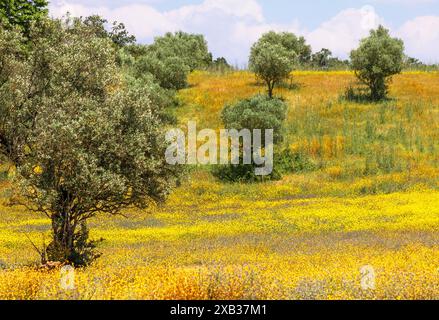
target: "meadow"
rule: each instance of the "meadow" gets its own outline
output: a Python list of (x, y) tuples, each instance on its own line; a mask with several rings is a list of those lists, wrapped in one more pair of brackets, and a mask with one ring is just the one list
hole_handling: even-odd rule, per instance
[[(255, 184), (226, 184), (215, 180), (206, 167), (193, 168), (186, 179), (164, 204), (143, 210), (131, 209), (116, 217), (101, 215), (90, 222), (92, 238), (105, 240), (98, 246), (103, 256), (89, 268), (75, 270), (75, 290), (63, 290), (60, 286), (60, 271), (36, 268), (38, 257), (26, 235), (37, 245), (49, 237), (50, 221), (21, 207), (10, 206), (8, 170), (6, 164), (1, 168), (0, 235), (0, 299), (439, 299), (439, 74), (434, 72), (407, 72), (394, 77), (388, 100), (379, 103), (353, 102), (344, 97), (345, 88), (355, 84), (355, 76), (349, 72), (315, 72), (302, 71), (294, 73), (292, 83), (277, 89), (275, 93), (289, 102), (285, 142), (279, 147), (296, 153), (300, 165), (282, 180)], [(179, 92), (181, 106), (174, 110), (181, 124), (195, 120), (200, 128), (221, 128), (220, 113), (225, 104), (263, 92), (265, 88), (257, 83), (253, 74), (245, 72), (210, 73), (196, 72), (190, 76), (190, 87)], [(375, 289), (364, 290), (361, 285), (362, 276), (359, 270), (364, 266), (373, 266), (376, 277)]]

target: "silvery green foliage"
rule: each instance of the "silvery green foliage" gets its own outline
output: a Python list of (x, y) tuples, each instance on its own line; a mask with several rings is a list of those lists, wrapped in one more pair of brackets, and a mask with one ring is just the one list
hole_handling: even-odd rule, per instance
[(173, 33), (166, 33), (164, 36), (155, 38), (154, 43), (148, 47), (148, 53), (152, 54), (160, 60), (163, 61), (169, 58), (179, 57), (185, 66), (189, 68), (190, 71), (207, 67), (212, 61), (212, 56), (209, 52), (207, 43), (203, 35), (191, 34), (180, 31)]
[(404, 57), (404, 44), (402, 40), (391, 37), (388, 30), (381, 26), (376, 30), (371, 30), (369, 37), (362, 40), (358, 49), (351, 51), (352, 68), (354, 69), (359, 80), (370, 88), (372, 99), (377, 100), (383, 99), (387, 93), (390, 77), (401, 72), (403, 67)]
[(60, 21), (46, 19), (31, 27), (31, 36), (27, 45), (23, 47), (19, 32), (0, 29), (0, 139), (2, 150), (16, 166), (16, 179), (26, 203), (33, 210), (45, 213), (51, 219), (54, 236), (51, 248), (56, 248), (52, 253), (53, 259), (84, 263), (86, 259), (75, 259), (86, 249), (77, 247), (80, 240), (84, 247), (84, 238), (78, 233), (86, 220), (98, 213), (118, 214), (125, 207), (133, 205), (143, 207), (152, 201), (162, 201), (170, 191), (178, 174), (178, 167), (167, 165), (164, 157), (166, 146), (162, 132), (164, 128), (160, 116), (160, 106), (155, 105), (150, 98), (152, 88), (143, 82), (125, 81), (117, 68), (115, 50), (109, 39), (99, 38), (79, 20)]
[(293, 51), (280, 44), (270, 42), (265, 40), (264, 35), (259, 41), (252, 46), (250, 56), (249, 64), (250, 70), (256, 73), (257, 77), (264, 81), (268, 88), (268, 94), (270, 98), (273, 96), (273, 91), (275, 86), (287, 78), (288, 78), (294, 67), (294, 61), (297, 54)]
[(202, 35), (197, 35), (180, 32), (168, 33), (161, 37), (155, 38), (154, 43), (148, 46), (138, 47), (137, 49), (132, 46), (130, 47), (131, 51), (136, 51), (136, 61), (132, 68), (134, 76), (138, 78), (148, 74), (153, 76), (155, 80), (162, 88), (172, 90), (178, 90), (187, 87), (187, 78), (190, 72), (196, 69), (204, 68), (210, 65), (212, 61), (212, 57), (208, 50), (207, 43)]
[(4, 0), (0, 2), (0, 20), (12, 26), (20, 27), (20, 31), (24, 32), (27, 37), (29, 29), (32, 22), (41, 18), (47, 16), (48, 10), (48, 0)]
[[(23, 62), (26, 58), (25, 46), (23, 45), (24, 39), (18, 29), (6, 30), (2, 25), (0, 28), (0, 124), (0, 141), (2, 149), (2, 153), (8, 156), (12, 161), (17, 162), (23, 155), (25, 142), (28, 132), (23, 124), (21, 120), (30, 112), (28, 105), (24, 103), (24, 94), (23, 89), (28, 83), (24, 77), (19, 75), (30, 74), (27, 65)], [(19, 108), (15, 107), (18, 105), (22, 106)]]
[(226, 129), (234, 129), (238, 130), (247, 129), (251, 131), (258, 129), (265, 130), (270, 129), (274, 129), (274, 143), (276, 144), (282, 142), (284, 134), (283, 129), (285, 119), (288, 107), (286, 103), (282, 100), (277, 98), (273, 99), (269, 99), (266, 95), (255, 95), (257, 96), (242, 100), (234, 104), (226, 105), (223, 110), (221, 116), (222, 121)]
[(279, 32), (269, 31), (261, 36), (259, 40), (260, 43), (265, 42), (265, 43), (276, 44), (280, 45), (290, 52), (293, 53), (292, 58), (292, 64), (305, 64), (311, 61), (311, 57), (312, 51), (311, 46), (307, 45), (304, 37), (298, 37), (294, 34), (289, 32)]
[[(284, 123), (288, 107), (286, 103), (282, 100), (277, 98), (271, 98), (264, 95), (257, 95), (253, 97), (239, 101), (234, 104), (226, 105), (223, 110), (221, 116), (225, 129), (248, 130), (253, 133), (253, 130), (262, 130), (262, 146), (266, 146), (265, 133), (268, 130), (273, 130), (273, 142), (278, 145), (283, 141), (284, 135)], [(232, 182), (252, 182), (263, 181), (263, 179), (276, 180), (281, 177), (277, 163), (274, 163), (274, 171), (264, 177), (255, 174), (255, 169), (260, 166), (253, 162), (250, 164), (245, 164), (243, 160), (245, 157), (245, 148), (241, 142), (239, 159), (241, 163), (219, 166), (213, 170), (213, 175), (223, 181)], [(258, 152), (252, 145), (251, 152)], [(274, 156), (277, 157), (277, 152)]]
[(177, 90), (187, 87), (187, 78), (190, 72), (190, 68), (185, 64), (183, 59), (177, 56), (171, 56), (160, 59), (153, 54), (149, 53), (139, 58), (134, 67), (134, 73), (136, 77), (141, 77), (148, 74), (152, 75), (157, 83), (164, 89)]

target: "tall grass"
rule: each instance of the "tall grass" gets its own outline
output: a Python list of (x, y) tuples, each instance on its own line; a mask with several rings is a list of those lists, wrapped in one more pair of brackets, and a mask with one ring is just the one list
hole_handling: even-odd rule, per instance
[[(315, 170), (325, 171), (332, 169), (331, 181), (335, 178), (346, 180), (395, 173), (412, 173), (410, 184), (417, 184), (416, 171), (430, 170), (435, 173), (429, 181), (429, 185), (436, 185), (438, 174), (439, 136), (439, 76), (435, 73), (409, 72), (395, 77), (390, 88), (390, 99), (379, 103), (364, 102), (353, 102), (342, 98), (347, 87), (356, 81), (353, 74), (345, 71), (327, 72), (297, 71), (291, 76), (296, 85), (294, 89), (283, 86), (277, 89), (276, 94), (286, 99), (289, 105), (286, 136), (284, 148), (290, 148), (315, 162)], [(196, 73), (191, 76), (192, 87), (180, 93), (180, 98), (186, 106), (179, 111), (182, 119), (194, 118), (198, 120), (201, 126), (216, 128), (221, 126), (220, 113), (224, 104), (264, 92), (266, 87), (258, 84), (253, 74), (246, 72), (235, 72), (224, 75), (208, 73)], [(335, 174), (334, 168), (338, 168), (339, 174)]]

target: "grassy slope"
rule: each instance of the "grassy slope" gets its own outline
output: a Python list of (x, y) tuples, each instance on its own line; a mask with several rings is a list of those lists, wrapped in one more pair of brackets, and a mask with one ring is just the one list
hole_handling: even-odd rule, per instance
[[(286, 177), (281, 181), (258, 185), (226, 185), (215, 182), (205, 169), (197, 170), (187, 182), (172, 195), (166, 205), (146, 211), (128, 210), (129, 219), (118, 217), (102, 217), (92, 220), (93, 236), (106, 238), (101, 248), (104, 255), (93, 267), (77, 272), (77, 291), (65, 292), (59, 290), (59, 272), (36, 272), (33, 268), (17, 267), (34, 262), (36, 257), (23, 233), (27, 232), (36, 242), (41, 241), (41, 233), (48, 230), (48, 221), (21, 208), (8, 208), (4, 198), (0, 207), (0, 262), (5, 268), (0, 274), (0, 298), (200, 298), (258, 298), (281, 299), (300, 298), (439, 298), (439, 195), (438, 189), (439, 123), (439, 76), (435, 74), (411, 73), (396, 77), (390, 95), (398, 98), (382, 104), (354, 104), (339, 99), (343, 89), (354, 80), (350, 73), (302, 73), (295, 77), (299, 89), (278, 91), (289, 103), (287, 147), (306, 155), (319, 169)], [(191, 75), (192, 87), (179, 94), (187, 106), (177, 111), (182, 122), (198, 119), (200, 127), (219, 128), (219, 112), (224, 104), (265, 90), (256, 85), (252, 75), (244, 73), (217, 75), (198, 73)], [(377, 274), (376, 291), (361, 291), (359, 267), (372, 264)]]

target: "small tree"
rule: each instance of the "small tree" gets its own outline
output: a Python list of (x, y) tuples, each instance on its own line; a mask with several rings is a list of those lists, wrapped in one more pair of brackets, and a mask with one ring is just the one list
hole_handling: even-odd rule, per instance
[(294, 65), (293, 61), (296, 54), (293, 52), (288, 50), (280, 44), (274, 44), (264, 41), (259, 41), (252, 46), (249, 64), (250, 70), (256, 73), (256, 76), (266, 83), (268, 90), (268, 95), (271, 99), (273, 96), (273, 91), (276, 85), (288, 78), (293, 69)]
[(329, 49), (323, 48), (319, 51), (312, 55), (312, 64), (318, 68), (323, 69), (327, 69), (329, 66), (330, 60), (332, 56), (332, 52)]
[[(248, 99), (242, 100), (235, 104), (226, 106), (222, 112), (222, 120), (226, 129), (233, 129), (240, 131), (247, 128), (251, 133), (255, 129), (260, 129), (262, 132), (262, 137), (265, 137), (265, 130), (273, 129), (273, 143), (278, 144), (283, 141), (284, 135), (284, 123), (288, 107), (283, 100), (276, 98), (270, 98), (265, 95), (258, 95)], [(243, 164), (244, 150), (241, 145), (240, 156), (241, 164), (232, 164), (225, 166), (217, 167), (213, 172), (215, 176), (222, 180), (230, 182), (254, 182), (261, 178), (255, 175), (255, 170), (256, 164)], [(280, 177), (278, 171), (275, 165), (273, 172), (266, 179), (276, 179)], [(263, 139), (262, 144), (265, 145), (265, 140)], [(256, 151), (252, 149), (252, 153)]]
[(47, 249), (48, 259), (56, 261), (66, 261), (79, 265), (86, 265), (97, 257), (93, 242), (88, 240), (87, 220), (99, 213), (117, 214), (127, 206), (145, 207), (151, 202), (163, 200), (170, 190), (178, 173), (178, 167), (167, 165), (165, 158), (166, 145), (162, 130), (163, 126), (160, 116), (160, 109), (150, 97), (152, 88), (143, 83), (127, 83), (117, 69), (115, 48), (109, 39), (100, 37), (79, 19), (67, 22), (45, 19), (34, 25), (30, 30), (30, 37), (25, 49), (19, 32), (0, 29), (0, 141), (2, 153), (8, 156), (16, 168), (16, 180), (21, 202), (33, 211), (43, 213), (51, 219), (53, 238)]
[(381, 26), (376, 30), (371, 30), (369, 37), (362, 40), (359, 49), (351, 51), (351, 56), (352, 66), (359, 80), (370, 88), (371, 96), (372, 100), (379, 100), (386, 97), (388, 89), (388, 84), (392, 76), (401, 72), (403, 67), (404, 57), (404, 45), (402, 40), (390, 37), (389, 31)]

